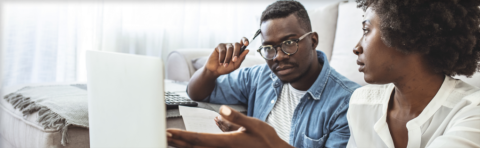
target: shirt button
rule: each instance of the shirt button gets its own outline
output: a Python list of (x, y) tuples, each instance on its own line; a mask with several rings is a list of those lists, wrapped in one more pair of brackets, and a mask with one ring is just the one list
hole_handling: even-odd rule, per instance
[(275, 101), (273, 100), (271, 100), (272, 105)]

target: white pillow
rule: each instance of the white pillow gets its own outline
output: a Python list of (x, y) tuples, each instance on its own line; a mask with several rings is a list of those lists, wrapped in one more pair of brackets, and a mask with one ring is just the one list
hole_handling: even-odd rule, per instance
[(364, 13), (362, 9), (356, 7), (358, 3), (352, 2), (343, 2), (345, 3), (340, 3), (339, 8), (337, 25), (334, 44), (333, 49), (332, 58), (330, 63), (333, 68), (341, 74), (353, 81), (361, 85), (365, 85), (367, 84), (364, 79), (364, 75), (358, 71), (359, 66), (356, 64), (357, 56), (353, 53), (353, 49), (361, 38), (363, 34), (362, 29), (362, 24), (363, 18), (362, 16)]
[(459, 79), (469, 84), (480, 88), (480, 72), (475, 73), (471, 78), (468, 78), (464, 76), (456, 76), (453, 78)]
[(319, 42), (316, 49), (319, 50), (323, 51), (326, 55), (329, 61), (331, 60), (332, 53), (334, 42), (335, 33), (337, 25), (337, 21), (338, 11), (339, 2), (335, 2), (333, 3), (308, 12), (311, 22), (312, 27), (312, 31), (316, 31), (318, 35), (318, 38)]

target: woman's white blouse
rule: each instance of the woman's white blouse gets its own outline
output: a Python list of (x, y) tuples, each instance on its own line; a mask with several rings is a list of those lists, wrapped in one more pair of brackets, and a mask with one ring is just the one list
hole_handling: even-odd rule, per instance
[[(450, 77), (446, 77), (441, 87), (435, 96), (422, 112), (419, 116), (409, 121), (406, 125), (408, 132), (408, 148), (429, 147), (480, 147), (480, 89)], [(351, 98), (347, 117), (350, 128), (351, 134), (347, 147), (394, 147), (393, 141), (386, 120), (388, 103), (391, 94), (394, 89), (394, 84), (388, 84), (384, 85), (368, 85), (358, 89), (354, 92)]]

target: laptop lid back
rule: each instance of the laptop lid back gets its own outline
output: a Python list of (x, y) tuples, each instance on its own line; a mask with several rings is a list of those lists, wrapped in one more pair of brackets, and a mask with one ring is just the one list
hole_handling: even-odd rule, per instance
[(90, 147), (167, 147), (166, 133), (166, 113), (164, 97), (164, 82), (163, 61), (159, 58), (118, 53), (97, 51), (87, 51), (86, 55), (87, 61), (87, 75), (89, 107), (90, 141)]

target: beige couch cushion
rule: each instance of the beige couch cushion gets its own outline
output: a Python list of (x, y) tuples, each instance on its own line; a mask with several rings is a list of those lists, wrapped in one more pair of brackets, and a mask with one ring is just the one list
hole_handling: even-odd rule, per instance
[(336, 31), (337, 24), (338, 8), (339, 2), (335, 2), (333, 3), (308, 12), (311, 22), (312, 26), (312, 30), (317, 32), (318, 36), (319, 42), (316, 49), (319, 50), (323, 51), (327, 56), (328, 60), (331, 60), (332, 52), (334, 45), (334, 39)]
[(358, 71), (358, 65), (356, 64), (357, 56), (353, 54), (353, 49), (358, 42), (362, 36), (362, 25), (361, 23), (363, 19), (362, 15), (364, 14), (363, 10), (356, 8), (356, 2), (342, 2), (339, 6), (338, 18), (337, 27), (331, 62), (331, 66), (337, 70), (341, 74), (345, 76), (351, 80), (361, 85), (365, 85), (367, 84), (364, 79), (363, 74)]
[(469, 84), (480, 88), (480, 72), (476, 72), (478, 73), (475, 73), (472, 77), (468, 78), (464, 76), (459, 76), (453, 77), (459, 79)]

